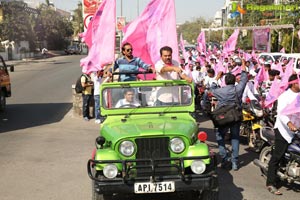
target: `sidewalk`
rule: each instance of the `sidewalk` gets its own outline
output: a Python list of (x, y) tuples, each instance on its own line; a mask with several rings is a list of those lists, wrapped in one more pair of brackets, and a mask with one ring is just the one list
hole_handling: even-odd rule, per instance
[(48, 51), (47, 56), (48, 57), (44, 57), (40, 54), (30, 58), (25, 58), (21, 60), (10, 60), (4, 61), (7, 63), (5, 64), (11, 65), (15, 65), (15, 66), (19, 64), (23, 64), (27, 62), (38, 60), (47, 59), (52, 58), (58, 56), (66, 55), (67, 54), (63, 51)]

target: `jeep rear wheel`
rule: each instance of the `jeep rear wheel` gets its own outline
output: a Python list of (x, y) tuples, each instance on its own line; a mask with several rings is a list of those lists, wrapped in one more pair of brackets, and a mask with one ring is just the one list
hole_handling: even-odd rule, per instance
[(6, 105), (6, 98), (4, 93), (0, 88), (0, 111), (5, 111)]

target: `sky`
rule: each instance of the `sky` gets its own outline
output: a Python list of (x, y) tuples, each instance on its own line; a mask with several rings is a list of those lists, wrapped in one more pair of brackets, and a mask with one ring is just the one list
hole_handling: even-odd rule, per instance
[[(225, 0), (175, 0), (176, 14), (176, 20), (178, 24), (183, 23), (187, 21), (191, 21), (200, 17), (204, 17), (206, 19), (213, 19), (216, 11), (221, 9), (225, 3)], [(137, 17), (143, 10), (150, 1), (151, 0), (116, 0), (117, 6), (117, 16), (121, 16), (121, 1), (122, 3), (122, 12), (125, 17), (127, 21), (130, 21)], [(65, 10), (70, 11), (74, 10), (77, 6), (79, 0), (50, 0), (57, 8)], [(45, 3), (45, 0), (38, 0), (41, 2)], [(30, 0), (33, 1), (35, 0)]]

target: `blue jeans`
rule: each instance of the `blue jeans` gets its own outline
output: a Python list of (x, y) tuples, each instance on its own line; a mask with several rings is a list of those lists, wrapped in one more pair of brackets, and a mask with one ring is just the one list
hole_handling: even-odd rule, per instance
[(216, 138), (218, 145), (219, 149), (219, 153), (222, 159), (222, 161), (224, 161), (228, 159), (227, 151), (226, 150), (224, 137), (227, 132), (229, 128), (230, 130), (231, 138), (232, 152), (231, 159), (232, 163), (237, 164), (238, 164), (239, 148), (239, 138), (240, 128), (241, 122), (238, 122), (234, 124), (233, 125), (220, 128), (218, 128), (218, 130), (216, 134)]
[(100, 95), (94, 95), (95, 109), (95, 118), (96, 120), (101, 118), (100, 103)]

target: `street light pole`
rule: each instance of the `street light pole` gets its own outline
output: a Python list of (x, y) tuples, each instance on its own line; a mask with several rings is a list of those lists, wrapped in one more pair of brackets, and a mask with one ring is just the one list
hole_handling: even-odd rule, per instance
[(137, 0), (137, 16), (139, 16), (139, 0)]
[(123, 0), (121, 0), (121, 16), (123, 16)]

